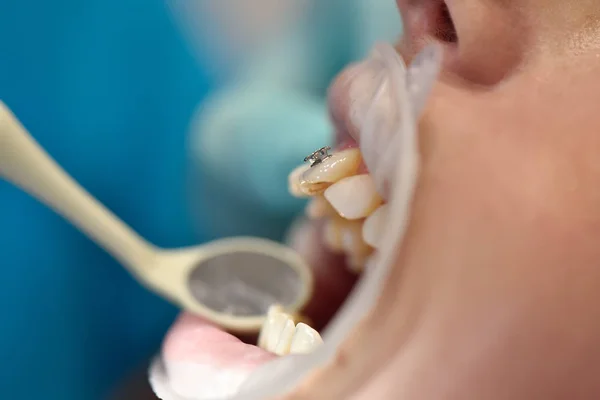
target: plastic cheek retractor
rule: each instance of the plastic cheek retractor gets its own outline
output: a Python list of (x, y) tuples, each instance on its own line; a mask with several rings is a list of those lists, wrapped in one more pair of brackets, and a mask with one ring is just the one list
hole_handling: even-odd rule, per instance
[[(390, 270), (394, 264), (408, 225), (411, 204), (418, 177), (419, 162), (417, 121), (423, 110), (440, 70), (442, 54), (439, 46), (433, 45), (424, 49), (408, 68), (390, 45), (378, 45), (375, 56), (385, 63), (387, 75), (381, 77), (381, 83), (361, 128), (360, 147), (369, 170), (381, 190), (385, 190), (388, 203), (393, 210), (383, 232), (383, 243), (373, 265), (368, 266), (356, 286), (323, 335), (324, 344), (308, 355), (291, 357), (282, 357), (266, 364), (253, 373), (241, 388), (239, 394), (231, 400), (261, 400), (283, 395), (291, 390), (315, 369), (324, 366), (334, 358), (338, 348), (355, 326), (374, 306)], [(382, 101), (385, 94), (391, 96), (394, 114), (385, 120), (375, 110), (377, 101)]]
[[(384, 44), (378, 44), (374, 50), (374, 57), (384, 64), (386, 73), (382, 75), (379, 88), (372, 100), (366, 115), (365, 121), (361, 129), (361, 152), (380, 193), (386, 198), (389, 194), (389, 183), (393, 179), (392, 172), (398, 162), (398, 158), (400, 142), (406, 139), (398, 132), (406, 132), (415, 129), (440, 70), (441, 66), (442, 50), (436, 45), (429, 45), (415, 57), (411, 65), (407, 68), (399, 54), (391, 46)], [(377, 105), (382, 102), (390, 102), (393, 106), (385, 108), (386, 113), (382, 115), (381, 108)]]

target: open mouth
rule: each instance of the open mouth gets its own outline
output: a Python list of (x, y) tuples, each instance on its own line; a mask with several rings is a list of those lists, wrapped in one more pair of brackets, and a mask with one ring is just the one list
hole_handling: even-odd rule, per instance
[[(416, 182), (418, 161), (416, 123), (420, 110), (410, 108), (415, 99), (428, 94), (439, 70), (422, 65), (407, 68), (402, 59), (391, 46), (382, 46), (367, 65), (359, 67), (358, 74), (353, 73), (355, 90), (349, 84), (340, 89), (333, 86), (330, 106), (335, 126), (335, 144), (333, 153), (320, 152), (290, 173), (290, 190), (293, 195), (310, 198), (306, 212), (307, 220), (303, 239), (314, 256), (316, 284), (323, 283), (320, 290), (315, 291), (317, 297), (306, 309), (309, 320), (287, 314), (275, 306), (271, 310), (258, 340), (247, 344), (207, 323), (186, 315), (172, 329), (164, 344), (162, 358), (151, 370), (151, 380), (156, 391), (164, 400), (235, 399), (260, 399), (285, 392), (316, 366), (324, 364), (334, 356), (339, 346), (354, 327), (372, 308), (394, 261), (408, 222), (409, 207)], [(436, 18), (450, 28), (440, 32), (447, 44), (458, 41), (451, 20), (442, 9)], [(419, 85), (416, 94), (409, 91), (408, 78)], [(345, 283), (334, 289), (327, 282)], [(424, 71), (433, 71), (430, 76), (419, 76)], [(334, 291), (339, 299), (329, 302)], [(243, 392), (243, 397), (231, 397)]]

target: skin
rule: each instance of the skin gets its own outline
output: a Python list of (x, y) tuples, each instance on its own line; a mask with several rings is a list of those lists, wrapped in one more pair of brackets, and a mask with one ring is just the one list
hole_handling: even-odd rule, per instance
[[(409, 230), (395, 266), (375, 308), (350, 335), (331, 364), (315, 372), (284, 399), (484, 399), (488, 400), (575, 399), (600, 399), (600, 347), (597, 342), (600, 335), (600, 245), (600, 164), (598, 160), (600, 115), (600, 3), (593, 1), (535, 0), (454, 0), (449, 2), (459, 36), (458, 48), (448, 48), (444, 74), (436, 88), (420, 124), (421, 172)], [(339, 130), (347, 130), (360, 141), (360, 133), (350, 124), (342, 96), (350, 77), (342, 72), (332, 89), (340, 103), (332, 105)], [(398, 44), (397, 49), (408, 61), (426, 41), (407, 20), (408, 40)], [(409, 0), (398, 0), (404, 16), (410, 15)]]
[[(408, 232), (391, 274), (373, 311), (351, 332), (332, 363), (316, 371), (284, 399), (454, 399), (517, 400), (548, 399), (583, 400), (600, 398), (600, 346), (596, 345), (600, 332), (600, 245), (600, 188), (599, 135), (600, 67), (600, 3), (592, 0), (447, 0), (459, 36), (459, 44), (445, 44), (444, 70), (420, 122), (421, 170)], [(351, 69), (341, 73), (330, 90), (330, 105), (338, 143), (350, 136), (359, 142), (361, 131), (351, 123), (349, 81), (355, 79)], [(398, 0), (407, 32), (397, 49), (407, 62), (429, 41), (430, 29), (414, 10), (425, 2)]]

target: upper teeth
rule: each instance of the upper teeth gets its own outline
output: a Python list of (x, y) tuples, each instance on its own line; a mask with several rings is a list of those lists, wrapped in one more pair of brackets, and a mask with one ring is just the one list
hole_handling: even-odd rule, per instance
[(291, 173), (289, 179), (291, 193), (297, 197), (315, 196), (306, 208), (306, 213), (309, 218), (327, 218), (324, 228), (324, 243), (332, 251), (346, 253), (349, 267), (353, 270), (360, 271), (364, 266), (373, 249), (377, 249), (380, 241), (379, 236), (386, 220), (387, 206), (382, 204), (383, 200), (377, 191), (375, 184), (369, 174), (359, 174), (362, 157), (358, 149), (354, 148), (335, 153), (314, 166), (302, 165)]
[(345, 178), (330, 186), (324, 193), (325, 197), (343, 218), (352, 220), (364, 218), (370, 215), (383, 201), (375, 189), (375, 185), (369, 174), (362, 174)]
[(356, 149), (348, 149), (332, 155), (320, 162), (311, 166), (309, 165), (302, 165), (297, 168), (290, 174), (289, 181), (290, 192), (296, 196), (311, 196), (321, 193), (330, 186), (341, 179), (356, 174), (361, 164), (362, 160), (360, 152)]
[(323, 342), (318, 332), (306, 324), (302, 323), (294, 324), (294, 319), (288, 314), (284, 313), (280, 306), (276, 305), (270, 308), (265, 322), (262, 327), (259, 335), (258, 346), (266, 350), (281, 356), (289, 354), (304, 353), (312, 351)]
[(370, 245), (376, 248), (380, 246), (382, 228), (385, 222), (388, 217), (388, 210), (389, 206), (385, 204), (379, 207), (368, 217), (364, 221), (362, 234), (365, 241)]

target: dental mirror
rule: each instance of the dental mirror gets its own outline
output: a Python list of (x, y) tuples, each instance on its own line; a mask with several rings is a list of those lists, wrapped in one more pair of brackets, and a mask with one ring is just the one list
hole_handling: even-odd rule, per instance
[(309, 267), (297, 253), (284, 245), (268, 240), (249, 237), (222, 239), (198, 246), (180, 249), (161, 249), (147, 242), (87, 192), (56, 163), (31, 136), (8, 108), (0, 100), (0, 178), (7, 180), (42, 202), (76, 226), (127, 268), (145, 286), (189, 311), (207, 319), (225, 329), (242, 333), (258, 332), (266, 317), (269, 306), (277, 303), (292, 314), (300, 311), (312, 295), (313, 277)]

